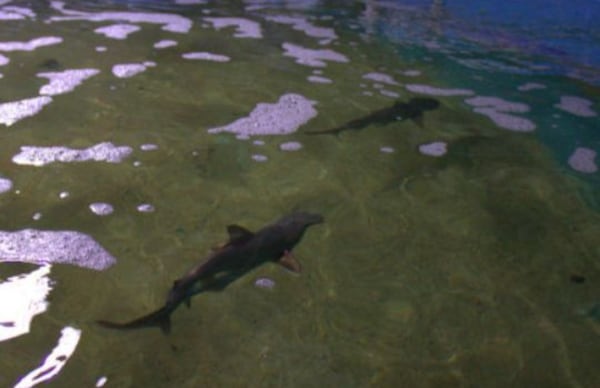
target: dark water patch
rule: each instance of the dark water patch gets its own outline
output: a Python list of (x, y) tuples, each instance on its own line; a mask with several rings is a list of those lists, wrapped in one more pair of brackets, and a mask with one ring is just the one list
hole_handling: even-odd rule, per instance
[(39, 67), (45, 70), (51, 71), (55, 71), (60, 70), (63, 68), (62, 64), (56, 59), (53, 58), (49, 58), (40, 63)]

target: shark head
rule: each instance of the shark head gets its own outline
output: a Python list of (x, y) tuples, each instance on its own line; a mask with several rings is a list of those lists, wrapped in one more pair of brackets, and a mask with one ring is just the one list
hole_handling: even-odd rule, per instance
[(283, 217), (275, 223), (284, 233), (287, 244), (291, 244), (290, 248), (298, 242), (302, 237), (305, 231), (309, 226), (319, 224), (324, 222), (324, 218), (320, 214), (304, 212), (294, 212)]
[(439, 101), (435, 99), (426, 97), (419, 97), (415, 98), (412, 98), (408, 103), (411, 107), (422, 112), (437, 109), (440, 105)]
[(324, 218), (319, 214), (299, 211), (287, 215), (280, 219), (277, 223), (281, 226), (287, 226), (291, 227), (293, 226), (300, 227), (304, 229), (312, 225), (319, 224), (324, 222)]

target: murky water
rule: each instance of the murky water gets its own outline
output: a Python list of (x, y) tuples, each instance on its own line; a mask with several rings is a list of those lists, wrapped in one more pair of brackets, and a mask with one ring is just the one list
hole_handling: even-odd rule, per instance
[[(600, 385), (597, 361), (600, 357), (599, 175), (596, 155), (600, 148), (598, 71), (594, 48), (570, 52), (569, 39), (598, 44), (597, 31), (566, 30), (554, 51), (537, 24), (527, 43), (495, 23), (493, 9), (478, 11), (490, 30), (466, 23), (465, 8), (417, 6), (413, 2), (370, 2), (331, 6), (328, 2), (89, 2), (23, 4), (0, 1), (0, 118), (2, 137), (0, 144), (0, 386), (30, 387), (50, 380), (48, 386), (167, 387), (304, 387), (308, 386), (389, 387), (594, 387)], [(166, 337), (156, 328), (117, 332), (97, 326), (94, 320), (129, 321), (161, 306), (173, 281), (227, 240), (226, 226), (234, 223), (255, 231), (296, 209), (322, 213), (326, 223), (311, 227), (293, 251), (304, 270), (298, 276), (270, 263), (258, 267), (220, 292), (202, 292), (172, 314), (172, 333)]]

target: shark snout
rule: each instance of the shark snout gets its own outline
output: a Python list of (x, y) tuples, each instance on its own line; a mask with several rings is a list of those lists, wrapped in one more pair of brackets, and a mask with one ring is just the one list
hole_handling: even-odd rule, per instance
[(300, 211), (289, 214), (278, 221), (278, 225), (295, 225), (299, 227), (305, 228), (312, 225), (323, 223), (324, 219), (322, 215), (316, 213), (312, 213)]
[(296, 222), (301, 222), (308, 226), (311, 225), (319, 224), (324, 222), (324, 218), (321, 214), (302, 212), (297, 214)]

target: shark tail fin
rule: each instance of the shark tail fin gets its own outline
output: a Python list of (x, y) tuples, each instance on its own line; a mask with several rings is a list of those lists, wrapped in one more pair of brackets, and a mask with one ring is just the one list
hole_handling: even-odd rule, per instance
[(99, 320), (95, 322), (105, 328), (121, 330), (128, 330), (158, 326), (165, 335), (170, 333), (171, 329), (170, 315), (173, 310), (167, 306), (165, 306), (157, 310), (146, 315), (128, 322), (122, 323)]

